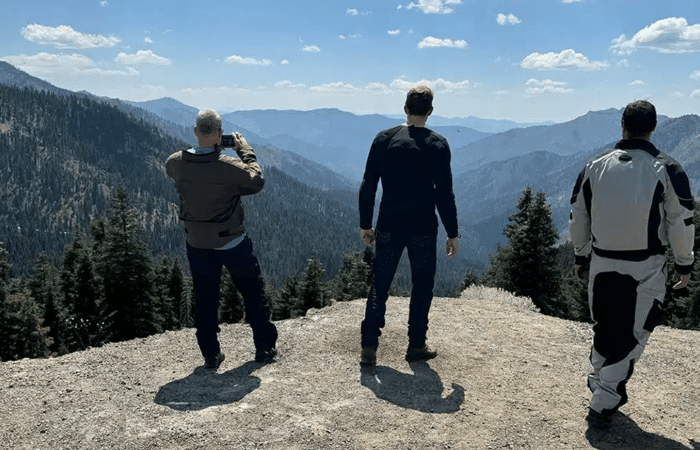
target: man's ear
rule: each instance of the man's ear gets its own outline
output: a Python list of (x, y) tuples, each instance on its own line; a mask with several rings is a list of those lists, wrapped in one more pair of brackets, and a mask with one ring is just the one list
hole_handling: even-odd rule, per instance
[(408, 106), (404, 106), (404, 111), (406, 115), (411, 115), (409, 111)]
[(433, 110), (432, 106), (428, 112), (427, 111), (426, 117), (431, 115), (433, 111)]
[(193, 131), (196, 137), (197, 136), (198, 136), (196, 125), (193, 129)]

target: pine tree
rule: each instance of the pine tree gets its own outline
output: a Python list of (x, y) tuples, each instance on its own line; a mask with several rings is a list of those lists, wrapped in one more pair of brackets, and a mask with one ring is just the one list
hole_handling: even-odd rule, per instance
[(535, 305), (545, 314), (554, 315), (561, 311), (560, 298), (561, 292), (560, 275), (557, 265), (555, 245), (558, 239), (558, 234), (551, 217), (551, 211), (543, 192), (539, 192), (533, 197), (531, 188), (527, 187), (519, 199), (517, 212), (508, 218), (511, 223), (502, 231), (509, 241), (507, 247), (499, 247), (498, 251), (491, 259), (491, 264), (482, 280), (485, 285), (502, 288), (520, 296), (530, 297)]
[(302, 314), (301, 291), (301, 273), (297, 274), (286, 278), (282, 288), (279, 293), (278, 300), (272, 304), (271, 312), (273, 320), (282, 320), (297, 317)]
[(243, 298), (235, 286), (228, 271), (223, 271), (221, 284), (220, 305), (218, 315), (220, 323), (239, 323), (245, 317), (245, 310)]
[(344, 259), (343, 264), (335, 279), (331, 283), (331, 295), (338, 301), (348, 301), (367, 297), (369, 290), (369, 265), (363, 260), (363, 256), (359, 253), (354, 253), (349, 255)]
[(158, 315), (162, 318), (162, 326), (163, 330), (172, 330), (180, 328), (179, 313), (179, 306), (182, 295), (183, 287), (183, 279), (182, 272), (179, 266), (167, 257), (163, 256), (159, 258), (154, 271), (154, 296)]
[(302, 314), (306, 314), (307, 310), (313, 308), (320, 309), (331, 303), (326, 285), (323, 280), (324, 269), (322, 264), (315, 255), (310, 257), (301, 283), (300, 296), (300, 302), (303, 309)]
[(106, 332), (111, 341), (119, 341), (148, 336), (162, 331), (160, 318), (157, 314), (153, 293), (152, 275), (147, 246), (141, 238), (144, 229), (140, 225), (137, 211), (130, 207), (126, 191), (118, 186), (113, 192), (111, 210), (107, 226), (102, 259), (100, 266), (104, 289), (104, 297), (106, 313)]

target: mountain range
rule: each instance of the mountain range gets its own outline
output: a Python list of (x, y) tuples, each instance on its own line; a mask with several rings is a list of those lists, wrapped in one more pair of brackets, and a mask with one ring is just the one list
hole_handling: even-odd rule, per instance
[[(508, 216), (515, 211), (518, 197), (526, 186), (545, 192), (552, 206), (553, 218), (560, 231), (562, 241), (566, 239), (569, 195), (577, 174), (588, 159), (610, 147), (620, 138), (621, 109), (593, 111), (568, 122), (533, 126), (500, 122), (500, 126), (515, 125), (510, 129), (493, 134), (454, 124), (457, 119), (431, 118), (427, 125), (447, 138), (452, 148), (454, 183), (463, 242), (459, 253), (471, 260), (485, 263), (498, 242), (505, 243), (501, 232), (508, 222)], [(225, 132), (240, 131), (255, 148), (263, 166), (279, 168), (279, 177), (288, 177), (325, 193), (329, 201), (344, 205), (343, 216), (354, 215), (356, 194), (370, 144), (378, 131), (401, 123), (400, 118), (377, 115), (357, 115), (335, 109), (322, 109), (313, 111), (273, 110), (234, 111), (223, 115)], [(169, 97), (145, 102), (126, 102), (62, 90), (0, 61), (0, 84), (37, 89), (57, 95), (108, 104), (131, 117), (156, 128), (161, 135), (173, 137), (182, 147), (195, 144), (192, 129), (197, 110)], [(689, 115), (677, 118), (659, 117), (659, 127), (652, 140), (658, 147), (681, 162), (689, 175), (694, 193), (700, 193), (700, 158), (697, 151), (700, 141), (700, 116)], [(160, 187), (152, 196), (166, 199), (174, 209), (177, 200), (172, 192)], [(158, 172), (157, 162), (174, 149), (162, 149), (151, 170)], [(0, 120), (0, 137), (9, 126)], [(287, 204), (303, 203), (303, 199), (296, 197)], [(0, 189), (9, 175), (0, 176)], [(110, 171), (109, 167), (100, 166), (96, 171)], [(452, 124), (445, 126), (431, 126), (432, 119), (438, 124)], [(353, 230), (357, 227), (353, 219), (348, 226)], [(280, 192), (282, 196), (295, 194)]]

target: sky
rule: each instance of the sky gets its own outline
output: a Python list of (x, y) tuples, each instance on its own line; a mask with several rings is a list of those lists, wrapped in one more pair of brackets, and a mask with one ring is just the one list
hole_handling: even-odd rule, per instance
[(336, 108), (358, 114), (401, 114), (406, 93), (412, 85), (427, 84), (435, 91), (434, 114), (445, 117), (477, 117), (532, 122), (570, 120), (591, 111), (622, 107), (640, 98), (655, 103), (658, 113), (672, 117), (700, 113), (700, 0), (309, 0), (287, 1), (257, 0), (240, 1), (68, 0), (5, 0), (0, 3), (0, 60), (62, 88), (139, 102), (168, 96), (198, 108), (212, 108), (224, 112), (255, 109), (297, 109)]

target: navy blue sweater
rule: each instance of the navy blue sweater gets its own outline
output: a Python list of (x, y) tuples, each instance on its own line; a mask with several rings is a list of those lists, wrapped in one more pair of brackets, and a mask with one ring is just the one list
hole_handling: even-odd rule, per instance
[(376, 136), (370, 149), (363, 179), (359, 193), (360, 226), (363, 230), (372, 228), (372, 219), (378, 182), (381, 178), (383, 192), (376, 227), (379, 231), (418, 234), (437, 234), (438, 221), (435, 213), (436, 207), (449, 238), (458, 237), (458, 223), (450, 163), (451, 155), (448, 142), (444, 137), (427, 128), (402, 125), (382, 131)]

